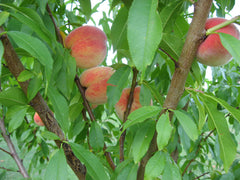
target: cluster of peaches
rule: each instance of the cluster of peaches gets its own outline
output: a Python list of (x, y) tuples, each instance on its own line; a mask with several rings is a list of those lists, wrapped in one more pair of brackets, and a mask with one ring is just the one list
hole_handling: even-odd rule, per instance
[[(65, 42), (65, 47), (71, 50), (71, 55), (75, 58), (77, 67), (85, 70), (80, 77), (80, 82), (82, 86), (86, 88), (85, 95), (87, 100), (91, 103), (93, 107), (98, 105), (107, 103), (107, 86), (112, 84), (107, 83), (109, 79), (115, 71), (112, 67), (106, 67), (98, 66), (102, 63), (106, 56), (107, 50), (107, 37), (103, 31), (93, 26), (83, 26), (74, 30), (66, 37)], [(223, 65), (229, 62), (232, 58), (231, 54), (222, 46), (220, 38), (218, 32), (226, 33), (231, 35), (240, 40), (240, 34), (238, 30), (234, 24), (230, 24), (216, 31), (216, 33), (208, 35), (202, 43), (201, 43), (197, 52), (197, 60), (201, 63), (205, 65), (214, 66), (218, 66)], [(130, 92), (130, 88), (123, 89), (123, 91), (119, 101), (115, 106), (116, 112), (119, 118), (123, 121), (124, 113), (126, 110), (128, 100)], [(141, 107), (139, 99), (140, 92), (140, 88), (141, 87), (137, 86), (134, 91), (134, 97), (131, 112)], [(206, 30), (213, 27), (226, 21), (226, 19), (220, 18), (211, 18), (207, 20), (205, 27)], [(41, 120), (37, 113), (35, 113), (34, 120), (38, 125), (43, 125)]]

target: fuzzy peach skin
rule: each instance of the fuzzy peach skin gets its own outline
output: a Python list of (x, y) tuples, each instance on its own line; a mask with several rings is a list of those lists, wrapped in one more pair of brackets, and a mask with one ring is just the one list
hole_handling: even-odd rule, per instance
[[(218, 66), (223, 65), (229, 62), (232, 58), (231, 54), (224, 48), (221, 42), (219, 34), (211, 34), (206, 37), (206, 38), (200, 45), (197, 52), (197, 60), (201, 63), (205, 65), (214, 66)], [(230, 25), (224, 27), (216, 31), (217, 32), (226, 33), (231, 35), (238, 39), (240, 39), (240, 34), (238, 30), (234, 24), (230, 24)], [(206, 20), (205, 29), (207, 30), (221, 23), (226, 21), (226, 19), (220, 18), (211, 18)]]
[[(130, 88), (126, 88), (124, 89), (123, 90), (121, 96), (119, 100), (115, 106), (115, 109), (118, 116), (120, 120), (123, 120), (124, 118), (124, 112), (126, 111), (128, 99), (130, 94)], [(142, 87), (138, 86), (134, 89), (134, 93), (133, 102), (132, 104), (130, 113), (143, 106), (140, 103), (140, 92), (141, 88)]]
[(96, 105), (105, 104), (107, 101), (107, 86), (112, 85), (108, 83), (107, 82), (112, 75), (115, 71), (113, 68), (109, 67), (94, 67), (89, 69), (88, 69), (83, 72), (80, 77), (80, 82), (83, 87), (86, 87), (85, 95), (87, 100), (94, 105)]
[(44, 125), (40, 117), (37, 112), (35, 112), (34, 117), (34, 121), (37, 125), (41, 126), (45, 126)]
[(87, 26), (82, 26), (74, 30), (66, 37), (65, 42), (66, 48), (71, 49), (71, 55), (75, 58), (77, 67), (85, 69), (97, 66), (102, 63), (106, 56), (107, 50), (107, 38), (104, 32), (100, 29), (96, 27), (85, 25)]

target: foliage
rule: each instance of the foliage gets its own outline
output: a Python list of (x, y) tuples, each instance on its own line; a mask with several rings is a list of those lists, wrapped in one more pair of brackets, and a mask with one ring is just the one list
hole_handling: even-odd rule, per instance
[[(176, 110), (170, 109), (164, 113), (164, 104), (175, 69), (175, 64), (179, 59), (189, 28), (193, 15), (191, 11), (193, 1), (173, 0), (112, 0), (95, 2), (88, 0), (82, 1), (39, 0), (35, 1), (29, 0), (8, 1), (2, 0), (0, 4), (0, 23), (9, 37), (25, 69), (19, 76), (17, 80), (11, 74), (3, 56), (4, 46), (0, 40), (0, 58), (1, 62), (0, 73), (1, 88), (0, 97), (0, 118), (4, 120), (6, 128), (26, 169), (32, 179), (55, 179), (78, 179), (68, 165), (62, 147), (58, 148), (54, 141), (60, 138), (44, 127), (40, 127), (35, 124), (33, 118), (35, 112), (30, 103), (38, 91), (52, 111), (76, 157), (87, 167), (86, 179), (136, 179), (138, 172), (138, 165), (148, 150), (155, 132), (157, 132), (157, 150), (148, 161), (145, 171), (145, 179), (193, 179), (199, 176), (208, 177), (212, 179), (240, 179), (240, 150), (239, 146), (240, 138), (240, 115), (239, 106), (240, 102), (239, 41), (221, 33), (222, 44), (230, 51), (234, 58), (229, 64), (219, 67), (207, 67), (194, 60), (185, 84), (185, 90), (178, 104)], [(79, 76), (84, 69), (76, 69), (76, 64), (69, 51), (59, 43), (54, 22), (65, 35), (78, 27), (88, 23), (100, 27), (106, 34), (108, 38), (108, 55), (102, 66), (112, 66), (116, 71), (109, 82), (117, 86), (108, 86), (108, 103), (92, 110), (95, 120), (94, 122), (88, 114), (82, 97), (75, 82), (75, 75)], [(136, 80), (137, 84), (143, 87), (140, 96), (141, 104), (146, 105), (152, 99), (153, 106), (144, 106), (130, 114), (126, 123), (119, 120), (115, 112), (114, 107), (120, 97), (123, 88), (131, 87), (135, 76), (133, 68), (138, 69)], [(0, 179), (21, 179), (17, 166), (9, 155), (0, 150)], [(225, 17), (235, 7), (235, 0), (214, 0), (209, 16)], [(125, 131), (126, 135), (124, 145), (124, 161), (120, 163), (119, 152), (119, 140)], [(30, 81), (26, 97), (18, 82)], [(116, 169), (112, 170), (105, 153), (109, 152)], [(4, 139), (0, 135), (0, 149), (8, 149)], [(210, 68), (212, 73), (212, 79), (207, 79), (207, 73)], [(102, 14), (102, 18), (94, 20), (96, 12)], [(103, 12), (99, 9), (104, 5), (108, 4), (108, 9)], [(50, 8), (54, 21), (50, 17), (45, 5)], [(177, 152), (177, 159), (173, 157)]]

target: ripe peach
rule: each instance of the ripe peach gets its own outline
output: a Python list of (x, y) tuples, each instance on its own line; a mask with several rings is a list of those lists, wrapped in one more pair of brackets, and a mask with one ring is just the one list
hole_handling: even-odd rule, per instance
[[(130, 94), (130, 88), (125, 88), (122, 92), (121, 96), (118, 102), (115, 106), (116, 112), (119, 118), (122, 120), (124, 119), (124, 112), (126, 111), (128, 99)], [(140, 103), (140, 92), (141, 88), (142, 87), (138, 86), (134, 89), (134, 93), (133, 102), (132, 104), (130, 113), (143, 106)]]
[(80, 77), (80, 82), (83, 87), (86, 87), (85, 95), (87, 100), (94, 105), (96, 105), (105, 104), (107, 101), (107, 86), (112, 84), (106, 83), (115, 71), (113, 68), (109, 67), (94, 67), (89, 69), (88, 69), (83, 72)]
[[(231, 54), (224, 48), (222, 44), (220, 39), (219, 34), (211, 34), (206, 37), (206, 38), (200, 45), (197, 52), (197, 60), (201, 63), (205, 65), (214, 66), (218, 66), (223, 65), (229, 62), (232, 58)], [(217, 32), (226, 33), (231, 35), (238, 39), (240, 38), (240, 34), (238, 30), (234, 24), (230, 24), (230, 25), (224, 27), (216, 31)], [(206, 20), (205, 29), (207, 30), (213, 27), (226, 21), (226, 19), (220, 18), (211, 18)]]
[(34, 121), (37, 125), (41, 126), (45, 126), (44, 125), (40, 117), (37, 112), (35, 112), (34, 117)]
[(74, 30), (66, 37), (65, 42), (66, 48), (71, 49), (71, 55), (75, 58), (77, 66), (77, 67), (82, 68), (89, 68), (94, 67), (102, 63), (106, 56), (107, 48), (106, 41), (107, 43), (107, 38), (104, 32), (100, 29), (96, 27), (85, 25), (87, 26), (82, 26)]

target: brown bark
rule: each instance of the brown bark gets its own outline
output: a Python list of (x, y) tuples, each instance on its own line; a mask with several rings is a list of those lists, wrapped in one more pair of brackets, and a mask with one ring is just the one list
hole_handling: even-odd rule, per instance
[[(29, 104), (32, 106), (39, 115), (48, 131), (52, 132), (59, 136), (60, 140), (62, 141), (55, 141), (58, 147), (60, 147), (63, 140), (65, 140), (64, 134), (59, 126), (50, 109), (40, 94), (41, 93), (37, 93), (37, 95), (31, 100)], [(4, 48), (4, 58), (10, 71), (16, 79), (25, 68), (19, 59), (9, 39), (6, 34), (5, 34), (1, 36), (1, 40), (3, 44)], [(86, 172), (86, 168), (85, 167), (80, 161), (73, 153), (69, 145), (65, 143), (63, 143), (63, 148), (69, 165), (73, 170), (78, 178), (81, 179), (85, 179)], [(26, 82), (18, 82), (22, 89), (25, 94), (27, 95), (27, 91), (29, 83), (29, 81), (24, 81)], [(4, 33), (4, 28), (0, 27), (0, 33)]]
[[(194, 5), (194, 14), (193, 19), (188, 32), (185, 43), (182, 50), (179, 60), (172, 78), (171, 84), (163, 107), (165, 109), (176, 109), (177, 106), (184, 91), (185, 85), (186, 80), (191, 67), (193, 61), (196, 55), (197, 50), (202, 40), (202, 38), (205, 34), (204, 26), (210, 10), (212, 4), (212, 0), (198, 0)], [(156, 131), (149, 148), (148, 152), (142, 160), (139, 167), (138, 171), (137, 180), (144, 180), (145, 167), (148, 161), (152, 157), (153, 153), (157, 151), (157, 144), (156, 142), (157, 134)]]

